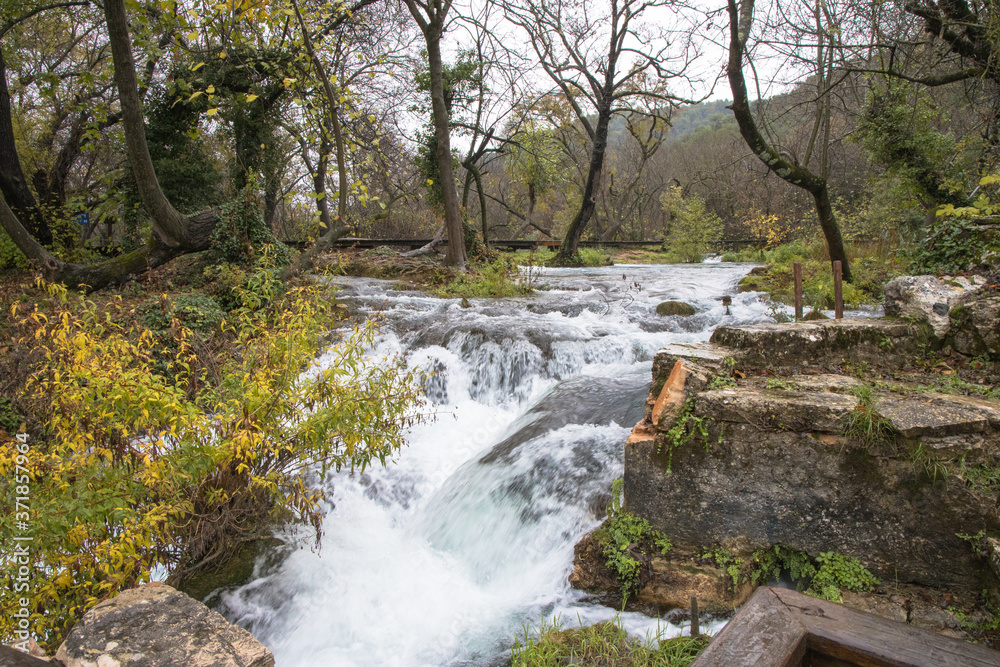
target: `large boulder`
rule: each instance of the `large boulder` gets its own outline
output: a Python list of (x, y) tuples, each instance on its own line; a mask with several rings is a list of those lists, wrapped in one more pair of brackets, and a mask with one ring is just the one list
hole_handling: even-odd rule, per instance
[(906, 318), (930, 324), (937, 338), (945, 339), (951, 324), (949, 314), (952, 308), (967, 300), (982, 288), (982, 280), (975, 277), (938, 277), (925, 275), (923, 276), (903, 276), (895, 278), (887, 283), (884, 288), (885, 301), (884, 308), (886, 316)]
[(274, 667), (274, 658), (270, 651), (245, 630), (233, 624), (201, 603), (168, 586), (153, 584), (126, 591), (93, 607), (73, 628), (56, 653), (56, 658), (69, 667), (154, 667), (166, 665), (182, 665), (189, 667)]
[(970, 299), (954, 307), (950, 312), (950, 321), (951, 325), (950, 338), (951, 345), (955, 351), (971, 356), (987, 355), (996, 358), (1000, 357), (1000, 294), (980, 298)]
[[(1000, 595), (1000, 559), (982, 555), (1000, 553), (1000, 516), (996, 509), (996, 490), (986, 483), (968, 484), (965, 472), (992, 471), (1000, 464), (1000, 400), (882, 388), (855, 377), (795, 368), (795, 364), (824, 364), (861, 358), (890, 360), (917, 347), (907, 324), (881, 321), (844, 320), (819, 323), (718, 328), (711, 344), (669, 346), (655, 357), (649, 411), (625, 446), (624, 494), (627, 508), (665, 534), (681, 552), (698, 554), (719, 546), (745, 558), (756, 550), (780, 544), (812, 555), (833, 551), (858, 558), (881, 579), (976, 594), (984, 589)], [(667, 432), (684, 418), (690, 438), (679, 440)], [(779, 366), (793, 371), (776, 377), (759, 369)], [(870, 395), (863, 405), (855, 395)], [(974, 545), (966, 536), (982, 536)], [(734, 362), (744, 373), (731, 372)]]

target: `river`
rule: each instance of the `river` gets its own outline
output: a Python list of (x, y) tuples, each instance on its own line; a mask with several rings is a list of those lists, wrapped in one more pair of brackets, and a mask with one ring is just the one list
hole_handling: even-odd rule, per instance
[[(589, 269), (542, 269), (532, 278), (539, 289), (532, 297), (461, 302), (394, 290), (388, 281), (344, 279), (342, 296), (359, 314), (384, 316), (384, 335), (377, 353), (405, 353), (410, 363), (436, 371), (426, 387), (437, 419), (413, 428), (408, 445), (388, 467), (360, 474), (338, 473), (325, 480), (330, 501), (320, 550), (305, 533), (278, 536), (293, 545), (276, 566), (259, 566), (256, 580), (224, 595), (219, 606), (227, 616), (248, 629), (275, 653), (277, 666), (353, 666), (494, 665), (506, 662), (514, 637), (553, 619), (570, 628), (612, 618), (616, 610), (592, 603), (567, 584), (576, 540), (600, 523), (612, 481), (623, 474), (623, 445), (632, 426), (642, 417), (653, 355), (664, 343), (707, 340), (717, 325), (768, 320), (768, 309), (752, 294), (736, 294), (736, 284), (749, 265), (708, 263), (698, 265), (618, 266)], [(629, 632), (679, 634), (680, 628), (633, 612), (621, 616)], [(684, 300), (698, 309), (692, 317), (658, 317), (654, 306), (667, 299)], [(726, 293), (734, 298), (728, 315), (720, 299)]]

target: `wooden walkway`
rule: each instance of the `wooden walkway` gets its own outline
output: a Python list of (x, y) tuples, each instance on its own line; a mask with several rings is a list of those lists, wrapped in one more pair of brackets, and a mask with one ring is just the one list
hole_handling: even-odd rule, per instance
[[(417, 249), (431, 242), (431, 239), (383, 239), (344, 237), (335, 242), (334, 247), (366, 249), (385, 246), (410, 250)], [(490, 247), (509, 250), (535, 250), (547, 248), (554, 252), (561, 245), (562, 240), (490, 240)], [(661, 240), (650, 240), (648, 241), (580, 241), (580, 247), (618, 248), (660, 248), (665, 243)], [(710, 243), (711, 247), (724, 248), (734, 248), (752, 245), (749, 241), (730, 239), (723, 239)], [(446, 239), (440, 244), (447, 245)]]

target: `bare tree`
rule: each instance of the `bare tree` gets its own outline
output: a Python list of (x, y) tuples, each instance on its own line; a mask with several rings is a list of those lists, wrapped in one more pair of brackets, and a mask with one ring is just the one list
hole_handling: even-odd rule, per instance
[(452, 164), (449, 118), (445, 97), (441, 43), (446, 26), (448, 15), (452, 8), (452, 0), (403, 0), (424, 36), (427, 47), (427, 51), (433, 119), (436, 141), (436, 148), (445, 220), (449, 243), (445, 261), (448, 265), (464, 269), (467, 263), (462, 222), (458, 196)]
[[(773, 172), (787, 182), (808, 191), (815, 203), (818, 220), (825, 237), (831, 262), (841, 260), (844, 278), (851, 282), (852, 277), (841, 234), (831, 203), (827, 178), (825, 157), (821, 162), (821, 172), (817, 174), (795, 157), (780, 149), (762, 133), (754, 117), (754, 113), (749, 101), (746, 81), (743, 72), (744, 61), (749, 60), (748, 45), (754, 19), (754, 0), (742, 0), (741, 5), (735, 0), (728, 0), (730, 39), (728, 66), (728, 77), (733, 97), (732, 108), (742, 136), (753, 153)], [(824, 100), (817, 112), (817, 130), (824, 125), (829, 129), (829, 122)], [(821, 49), (817, 62), (824, 73), (827, 57)], [(820, 81), (821, 90), (827, 93), (828, 82)], [(812, 153), (814, 140), (809, 142), (808, 155)]]
[(508, 19), (525, 32), (535, 56), (560, 93), (567, 99), (590, 141), (590, 159), (580, 209), (572, 220), (559, 250), (558, 261), (571, 264), (578, 262), (578, 244), (595, 211), (595, 199), (601, 184), (610, 121), (613, 115), (627, 111), (638, 111), (666, 117), (681, 98), (667, 87), (671, 82), (686, 78), (691, 61), (696, 53), (693, 46), (693, 29), (674, 31), (675, 42), (671, 44), (666, 31), (653, 25), (650, 14), (659, 9), (679, 7), (668, 0), (612, 0), (606, 5), (596, 7), (584, 0), (501, 0)]

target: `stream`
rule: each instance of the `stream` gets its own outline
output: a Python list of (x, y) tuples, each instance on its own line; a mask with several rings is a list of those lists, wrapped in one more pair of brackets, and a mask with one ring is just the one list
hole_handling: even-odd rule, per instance
[[(405, 353), (410, 363), (435, 371), (425, 387), (437, 419), (413, 427), (408, 444), (387, 468), (331, 475), (324, 481), (330, 501), (319, 550), (308, 533), (278, 535), (290, 546), (275, 565), (258, 564), (254, 581), (221, 597), (220, 611), (250, 631), (275, 653), (277, 667), (316, 665), (346, 666), (501, 665), (508, 662), (513, 639), (552, 621), (568, 628), (613, 618), (617, 610), (589, 602), (586, 595), (568, 586), (575, 542), (602, 521), (612, 481), (623, 474), (623, 443), (644, 412), (653, 355), (666, 343), (707, 340), (717, 325), (769, 320), (769, 312), (754, 293), (736, 294), (736, 285), (750, 265), (707, 263), (698, 265), (620, 265), (600, 268), (535, 270), (533, 296), (498, 300), (472, 299), (470, 307), (415, 292), (395, 291), (391, 282), (356, 278), (342, 279), (341, 298), (361, 315), (379, 314), (386, 321), (378, 353)], [(681, 627), (636, 613), (623, 613), (622, 622), (633, 635), (678, 635)], [(659, 317), (655, 305), (667, 299), (689, 302), (699, 311), (691, 317)], [(727, 293), (734, 298), (728, 316), (720, 298)]]

